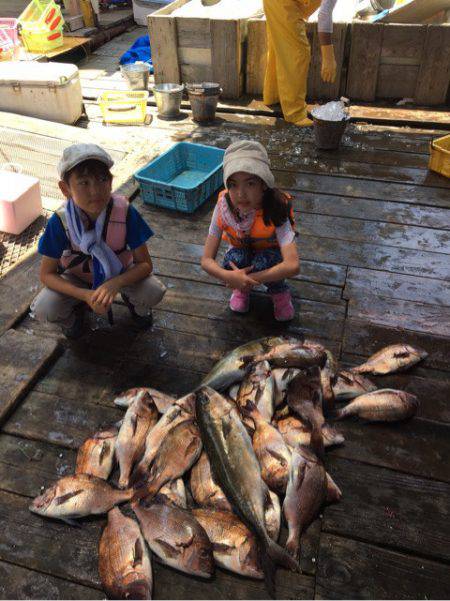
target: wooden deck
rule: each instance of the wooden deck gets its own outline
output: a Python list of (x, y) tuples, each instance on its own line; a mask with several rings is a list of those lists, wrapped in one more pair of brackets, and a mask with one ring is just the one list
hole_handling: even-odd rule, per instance
[[(426, 362), (407, 373), (383, 377), (380, 383), (416, 393), (422, 402), (418, 416), (406, 424), (374, 425), (348, 421), (339, 425), (347, 439), (344, 447), (327, 452), (327, 468), (343, 491), (341, 503), (327, 508), (307, 533), (302, 549), (301, 576), (278, 571), (278, 597), (287, 599), (328, 598), (449, 598), (450, 594), (450, 181), (427, 171), (429, 141), (437, 133), (395, 128), (351, 126), (338, 153), (316, 152), (310, 132), (301, 131), (272, 118), (226, 115), (213, 127), (197, 127), (189, 119), (165, 125), (154, 116), (150, 127), (132, 128), (136, 139), (168, 143), (179, 138), (225, 147), (238, 138), (256, 138), (268, 147), (278, 184), (295, 195), (302, 273), (291, 282), (297, 310), (296, 320), (286, 328), (273, 321), (270, 302), (264, 294), (255, 294), (249, 316), (239, 318), (228, 310), (229, 291), (203, 273), (198, 265), (214, 199), (190, 217), (143, 205), (139, 196), (133, 201), (156, 232), (148, 245), (159, 275), (168, 287), (168, 294), (155, 312), (155, 326), (151, 332), (134, 332), (122, 307), (115, 308), (116, 327), (99, 326), (76, 344), (60, 340), (56, 328), (38, 325), (28, 317), (18, 321), (37, 281), (38, 261), (32, 257), (0, 281), (0, 318), (1, 406), (11, 400), (19, 403), (4, 416), (0, 438), (0, 598), (104, 598), (97, 571), (97, 546), (104, 519), (86, 519), (78, 529), (31, 514), (27, 506), (40, 489), (73, 470), (76, 450), (86, 436), (121, 417), (122, 411), (113, 405), (114, 394), (130, 386), (149, 385), (179, 396), (193, 388), (224, 352), (245, 341), (268, 333), (302, 331), (325, 342), (345, 366), (357, 364), (379, 347), (398, 341), (417, 343), (430, 353)], [(154, 563), (156, 599), (266, 599), (264, 585), (219, 570), (211, 583), (188, 577)], [(100, 135), (100, 122), (91, 106), (91, 133)], [(59, 352), (51, 342), (59, 339)], [(130, 128), (120, 128), (125, 137)]]

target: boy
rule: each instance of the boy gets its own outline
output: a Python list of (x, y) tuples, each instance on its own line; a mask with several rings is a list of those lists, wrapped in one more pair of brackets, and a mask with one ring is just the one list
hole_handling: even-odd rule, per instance
[(95, 144), (74, 144), (64, 150), (62, 158), (58, 164), (59, 186), (67, 201), (50, 219), (38, 245), (38, 251), (42, 256), (40, 278), (45, 287), (32, 302), (31, 311), (36, 319), (59, 324), (67, 338), (78, 338), (83, 333), (84, 315), (88, 306), (99, 315), (107, 314), (119, 291), (135, 322), (141, 327), (150, 327), (152, 322), (151, 308), (160, 302), (166, 291), (165, 287), (152, 273), (153, 267), (145, 242), (154, 234), (135, 208), (123, 197), (112, 195), (112, 176), (110, 172), (113, 161), (107, 152)]

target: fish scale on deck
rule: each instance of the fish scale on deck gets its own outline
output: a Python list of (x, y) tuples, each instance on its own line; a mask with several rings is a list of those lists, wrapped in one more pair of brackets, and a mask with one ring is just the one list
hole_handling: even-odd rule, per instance
[[(151, 388), (132, 388), (115, 399), (116, 405), (127, 408), (123, 421), (88, 438), (79, 449), (75, 475), (61, 478), (32, 502), (30, 510), (40, 515), (70, 522), (88, 515), (108, 513), (108, 521), (99, 542), (99, 572), (105, 592), (113, 598), (150, 599), (153, 591), (152, 552), (164, 563), (186, 573), (206, 579), (213, 577), (215, 566), (255, 579), (264, 579), (269, 593), (275, 595), (274, 576), (276, 564), (298, 571), (302, 535), (326, 503), (338, 502), (343, 493), (321, 462), (326, 447), (344, 443), (344, 437), (324, 419), (357, 416), (367, 421), (399, 421), (415, 415), (419, 400), (408, 392), (378, 388), (363, 374), (382, 375), (406, 369), (427, 357), (423, 350), (399, 343), (378, 351), (363, 364), (349, 370), (339, 370), (332, 354), (319, 343), (306, 338), (277, 336), (255, 340), (237, 348), (220, 360), (195, 391), (177, 400)], [(289, 534), (284, 550), (278, 543), (281, 521), (281, 503)], [(130, 501), (136, 519), (123, 515), (117, 505)], [(118, 471), (112, 478), (122, 489), (107, 484), (116, 460)], [(351, 401), (340, 409), (334, 405), (345, 400)]]

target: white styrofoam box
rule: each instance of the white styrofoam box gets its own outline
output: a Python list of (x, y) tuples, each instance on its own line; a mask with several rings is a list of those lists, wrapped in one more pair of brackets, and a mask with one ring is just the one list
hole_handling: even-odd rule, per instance
[(152, 13), (159, 9), (163, 6), (170, 3), (173, 0), (133, 0), (133, 16), (135, 21), (138, 25), (147, 26), (147, 16)]
[(72, 124), (79, 119), (83, 110), (82, 94), (77, 65), (65, 63), (40, 63), (21, 61), (0, 62), (0, 110), (12, 112), (67, 124)]
[(39, 180), (34, 177), (8, 171), (0, 171), (0, 231), (11, 234), (19, 234), (25, 230), (35, 219), (41, 215), (42, 209), (42, 204)]

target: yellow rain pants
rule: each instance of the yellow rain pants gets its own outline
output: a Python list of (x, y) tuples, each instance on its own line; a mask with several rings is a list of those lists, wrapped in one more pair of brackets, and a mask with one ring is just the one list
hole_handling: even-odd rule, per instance
[(266, 17), (268, 46), (267, 65), (265, 75), (263, 101), (268, 105), (280, 102), (285, 120), (297, 124), (307, 117), (306, 101), (307, 81), (311, 52), (306, 33), (305, 20), (320, 7), (321, 0), (264, 0), (264, 9)]

